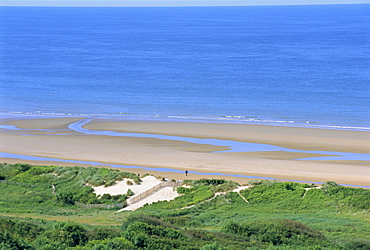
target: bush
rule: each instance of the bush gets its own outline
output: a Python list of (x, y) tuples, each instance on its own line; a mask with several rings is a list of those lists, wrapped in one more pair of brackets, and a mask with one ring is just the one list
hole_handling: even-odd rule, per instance
[(70, 205), (74, 205), (74, 203), (73, 194), (70, 192), (65, 192), (61, 191), (55, 196), (57, 197), (57, 201), (61, 203), (62, 204)]
[(232, 233), (248, 237), (252, 239), (256, 239), (259, 241), (273, 244), (274, 245), (280, 245), (284, 244), (289, 245), (306, 245), (315, 244), (328, 245), (329, 243), (323, 235), (319, 232), (302, 224), (302, 223), (286, 219), (280, 220), (276, 219), (274, 220), (260, 220), (243, 223), (228, 222), (222, 229), (223, 233), (224, 232)]
[(219, 245), (217, 242), (212, 243), (214, 244), (208, 244), (203, 246), (200, 250), (225, 250), (227, 249), (220, 246)]
[(195, 188), (191, 188), (181, 187), (177, 187), (177, 189), (176, 189), (179, 194), (185, 194), (193, 192), (197, 189)]
[(228, 181), (222, 179), (202, 179), (198, 180), (192, 181), (191, 185), (218, 185), (223, 184)]
[(58, 222), (54, 225), (54, 229), (44, 232), (46, 237), (55, 241), (56, 240), (65, 244), (68, 246), (73, 247), (79, 245), (83, 245), (87, 242), (88, 238), (87, 235), (87, 231), (80, 225), (74, 222), (69, 221), (67, 222)]
[(344, 248), (350, 250), (354, 249), (359, 250), (366, 250), (370, 249), (370, 241), (368, 240), (352, 240), (344, 244)]
[(134, 192), (130, 189), (128, 189), (127, 194), (129, 196), (133, 196), (134, 194)]
[(120, 230), (104, 226), (106, 227), (96, 227), (91, 230), (88, 232), (88, 236), (89, 240), (100, 240), (111, 239), (116, 238), (121, 236), (121, 232)]
[(5, 232), (0, 232), (0, 249), (34, 249), (33, 246), (26, 241), (24, 239), (11, 236), (9, 233)]
[(7, 232), (14, 236), (21, 237), (27, 239), (34, 239), (44, 231), (41, 227), (34, 224), (30, 222), (22, 220), (10, 219), (6, 219), (0, 218), (0, 232)]
[(147, 224), (156, 226), (158, 225), (162, 225), (162, 222), (158, 219), (160, 218), (156, 217), (139, 213), (135, 213), (137, 214), (132, 214), (126, 218), (126, 220), (122, 225), (122, 229), (125, 230), (126, 230), (129, 225), (136, 222), (142, 222)]

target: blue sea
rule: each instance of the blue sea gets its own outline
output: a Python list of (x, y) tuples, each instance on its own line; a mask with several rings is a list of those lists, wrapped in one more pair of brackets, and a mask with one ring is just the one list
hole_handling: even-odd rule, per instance
[(179, 121), (201, 121), (270, 124), (323, 127), (328, 128), (370, 129), (370, 4), (352, 5), (221, 7), (96, 8), (82, 7), (0, 7), (0, 43), (1, 53), (0, 68), (1, 93), (0, 114), (60, 116), (81, 115), (113, 117), (127, 119), (145, 119)]

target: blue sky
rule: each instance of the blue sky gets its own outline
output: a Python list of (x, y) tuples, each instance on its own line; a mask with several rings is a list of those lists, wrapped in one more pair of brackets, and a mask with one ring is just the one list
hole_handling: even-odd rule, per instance
[(0, 0), (0, 5), (27, 6), (217, 6), (260, 5), (289, 5), (312, 4), (343, 4), (366, 3), (370, 3), (370, 0), (108, 0), (104, 1), (100, 0)]

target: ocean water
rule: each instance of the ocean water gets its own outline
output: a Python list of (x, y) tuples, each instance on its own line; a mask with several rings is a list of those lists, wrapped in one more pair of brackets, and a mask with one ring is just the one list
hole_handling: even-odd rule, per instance
[(0, 114), (84, 115), (120, 117), (126, 119), (154, 119), (179, 121), (184, 120), (248, 123), (260, 123), (359, 129), (370, 129), (370, 4), (356, 5), (229, 7), (125, 8), (0, 7), (0, 47), (1, 51), (0, 70)]

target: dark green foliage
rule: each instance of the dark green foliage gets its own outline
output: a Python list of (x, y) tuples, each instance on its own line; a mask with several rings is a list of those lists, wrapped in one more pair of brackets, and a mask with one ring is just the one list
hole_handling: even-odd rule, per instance
[(21, 238), (14, 237), (10, 234), (6, 232), (0, 232), (0, 249), (3, 250), (3, 249), (6, 250), (29, 249), (35, 249), (33, 246), (23, 239)]
[(171, 239), (182, 239), (184, 238), (178, 230), (169, 227), (159, 226), (150, 225), (142, 222), (136, 222), (132, 223), (127, 227), (125, 232), (126, 238), (131, 239), (137, 235), (138, 233), (142, 234), (141, 233), (145, 234), (149, 236), (154, 236), (163, 237)]
[(129, 196), (133, 196), (134, 194), (134, 192), (130, 189), (128, 189), (127, 194)]
[(10, 233), (14, 236), (19, 237), (26, 239), (34, 239), (44, 231), (43, 228), (30, 222), (22, 220), (13, 220), (0, 218), (0, 232), (12, 232)]
[(83, 247), (82, 247), (78, 249), (89, 250), (113, 250), (111, 249), (120, 250), (136, 250), (137, 248), (128, 240), (122, 237), (115, 237), (117, 238), (109, 239), (110, 238), (103, 240), (95, 240), (91, 241)]
[(59, 203), (69, 205), (67, 204), (73, 205), (74, 203), (74, 196), (72, 192), (63, 191), (59, 191), (56, 195), (57, 200)]
[(203, 230), (183, 229), (174, 227), (173, 225), (162, 219), (141, 214), (133, 214), (127, 218), (127, 221), (123, 224), (122, 228), (124, 232), (124, 237), (131, 241), (134, 245), (140, 249), (199, 249), (206, 244), (212, 244), (216, 241), (220, 241), (217, 243), (221, 245), (221, 239), (225, 240), (222, 244), (226, 244), (238, 246), (239, 247), (234, 249), (244, 249), (248, 244), (239, 236), (234, 237), (221, 233), (214, 233)]
[(369, 250), (370, 248), (370, 240), (352, 240), (344, 244), (344, 248), (347, 249), (365, 250)]
[(213, 242), (215, 243), (205, 245), (199, 250), (225, 250), (227, 249), (220, 246), (219, 245), (217, 242)]
[(177, 191), (179, 194), (185, 194), (193, 192), (197, 189), (193, 187), (194, 188), (179, 187), (178, 186)]
[(200, 179), (198, 180), (186, 180), (185, 179), (184, 184), (192, 186), (220, 186), (224, 184), (230, 184), (238, 186), (238, 185), (236, 182), (224, 180), (225, 179)]
[(70, 249), (70, 247), (62, 242), (57, 241), (57, 239), (49, 239), (44, 236), (40, 236), (34, 241), (34, 245), (37, 250), (63, 250)]
[(201, 179), (199, 180), (192, 181), (191, 183), (188, 184), (195, 185), (218, 185), (223, 184), (228, 181), (221, 179)]
[(44, 235), (47, 238), (61, 242), (71, 247), (79, 245), (83, 245), (88, 241), (87, 232), (82, 226), (76, 223), (70, 221), (68, 222), (58, 222), (54, 225), (54, 229), (45, 232)]
[(122, 230), (126, 230), (128, 226), (135, 222), (141, 222), (145, 223), (149, 225), (156, 226), (164, 224), (160, 221), (158, 217), (156, 217), (140, 213), (134, 213), (127, 217), (125, 221), (122, 226)]
[(177, 226), (184, 227), (190, 224), (191, 222), (191, 218), (192, 217), (184, 215), (186, 216), (170, 216), (163, 218), (163, 221), (171, 225), (175, 225)]
[(270, 243), (274, 245), (298, 245), (302, 246), (305, 245), (320, 244), (322, 245), (329, 244), (323, 235), (317, 231), (302, 224), (302, 223), (290, 220), (285, 219), (283, 220), (260, 220), (243, 223), (241, 224), (233, 222), (228, 222), (222, 229), (222, 231), (230, 233), (236, 234), (247, 237), (263, 242)]
[(116, 238), (121, 236), (121, 231), (117, 229), (109, 227), (95, 227), (88, 232), (88, 236), (89, 240), (100, 240), (111, 239)]
[[(40, 220), (18, 219), (10, 219), (0, 218), (0, 249), (43, 249), (64, 250), (68, 248), (81, 247), (78, 249), (135, 249), (132, 243), (121, 237), (121, 231), (110, 227), (91, 227), (87, 229), (83, 226), (74, 222), (57, 222), (51, 223)], [(89, 243), (86, 248), (82, 246)]]

